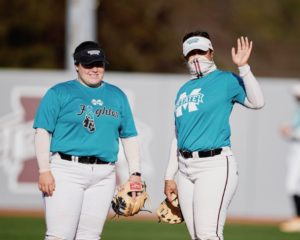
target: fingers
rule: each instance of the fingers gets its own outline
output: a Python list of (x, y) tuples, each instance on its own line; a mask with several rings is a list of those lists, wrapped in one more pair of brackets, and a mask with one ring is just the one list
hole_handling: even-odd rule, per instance
[(166, 196), (169, 201), (172, 201), (171, 198), (172, 200), (171, 195), (172, 191), (169, 187), (165, 186), (164, 192)]
[(177, 187), (175, 181), (171, 180), (166, 180), (165, 183), (165, 187), (164, 192), (167, 197), (168, 201), (171, 202), (172, 202), (173, 198), (172, 197), (172, 193), (176, 194), (177, 196)]
[(253, 45), (253, 41), (250, 41), (249, 47), (248, 51), (250, 52), (248, 53), (251, 53)]
[(249, 41), (248, 37), (245, 37), (241, 36), (241, 37), (237, 39), (237, 51), (249, 51), (249, 50), (251, 51), (253, 44), (253, 42), (251, 41)]
[(173, 191), (173, 192), (177, 197), (178, 195), (177, 189), (176, 187)]
[(172, 202), (172, 197), (171, 192), (168, 192), (166, 195), (169, 202)]
[(47, 196), (52, 196), (54, 191), (55, 191), (55, 184), (53, 183), (49, 183), (51, 184), (39, 184), (39, 190), (45, 194)]
[(243, 36), (239, 39), (241, 39), (241, 50), (245, 50), (248, 46), (249, 44), (247, 36), (245, 39)]
[(247, 36), (245, 39), (243, 36), (239, 38), (237, 38), (237, 46), (236, 50), (235, 47), (232, 47), (231, 51), (232, 57), (234, 57), (239, 54), (244, 50), (245, 50), (246, 46), (249, 45)]
[(134, 202), (136, 200), (137, 192), (132, 192), (132, 198)]
[(237, 54), (236, 53), (235, 47), (232, 47), (231, 52), (232, 57), (233, 57)]
[(247, 53), (250, 53), (252, 49), (253, 43), (253, 42), (248, 40), (248, 37), (243, 38), (242, 36), (242, 42), (243, 50), (247, 51)]
[(50, 186), (49, 184), (46, 190), (46, 192), (48, 196), (52, 196), (55, 189), (55, 188), (54, 184), (50, 184)]
[(242, 47), (241, 40), (241, 38), (238, 38), (237, 41), (237, 51), (240, 52)]
[(253, 41), (249, 41), (248, 37), (246, 37), (242, 36), (237, 39), (237, 47), (232, 47), (231, 52), (232, 57), (233, 61), (236, 65), (240, 67), (246, 64), (247, 64), (248, 61), (252, 50), (253, 45)]
[(52, 196), (54, 191), (55, 191), (55, 181), (50, 171), (48, 172), (40, 173), (38, 185), (40, 191), (41, 191), (47, 196)]

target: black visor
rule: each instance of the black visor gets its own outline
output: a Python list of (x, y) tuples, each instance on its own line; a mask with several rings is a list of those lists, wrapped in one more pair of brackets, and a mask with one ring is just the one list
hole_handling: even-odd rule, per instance
[(77, 64), (81, 63), (79, 64), (87, 65), (91, 64), (95, 62), (102, 62), (107, 63), (105, 55), (103, 50), (99, 48), (92, 48), (90, 49), (85, 49), (74, 54), (74, 63)]

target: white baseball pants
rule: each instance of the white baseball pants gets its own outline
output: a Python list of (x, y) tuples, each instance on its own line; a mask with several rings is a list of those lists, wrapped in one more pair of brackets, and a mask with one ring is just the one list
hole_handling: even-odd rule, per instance
[(288, 194), (293, 195), (300, 195), (300, 142), (298, 141), (293, 141), (292, 143), (291, 141), (289, 148), (289, 152), (287, 156), (287, 160), (286, 187)]
[(52, 157), (51, 164), (51, 170), (55, 179), (56, 187), (52, 197), (44, 197), (47, 231), (45, 240), (59, 239), (70, 240), (99, 240), (110, 206), (115, 189), (115, 184), (116, 180), (115, 173), (115, 166), (107, 164), (83, 164), (60, 159), (60, 155), (56, 154)]
[(196, 240), (223, 240), (223, 231), (228, 207), (236, 190), (238, 181), (238, 176), (237, 165), (230, 149), (229, 147), (223, 148), (222, 154), (211, 157), (202, 158), (196, 157), (185, 159), (180, 156), (179, 161), (178, 188), (178, 192), (179, 200), (183, 215), (191, 238)]

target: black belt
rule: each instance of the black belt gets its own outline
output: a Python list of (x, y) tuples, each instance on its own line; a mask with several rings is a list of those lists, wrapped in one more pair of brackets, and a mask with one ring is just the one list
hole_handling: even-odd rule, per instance
[(73, 161), (86, 164), (110, 164), (111, 162), (104, 161), (97, 157), (91, 156), (74, 156), (62, 153), (63, 152), (58, 152), (58, 153), (63, 160)]
[[(218, 149), (214, 149), (205, 151), (197, 151), (196, 154), (197, 154), (199, 158), (207, 157), (211, 157), (217, 155), (218, 155), (222, 152), (222, 148), (216, 148)], [(181, 150), (179, 150), (180, 153), (183, 158), (193, 158), (193, 152)]]

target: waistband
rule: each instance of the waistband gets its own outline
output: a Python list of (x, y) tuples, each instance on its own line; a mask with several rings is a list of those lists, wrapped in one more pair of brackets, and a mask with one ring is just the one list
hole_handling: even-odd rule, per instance
[(60, 154), (61, 159), (69, 161), (71, 161), (86, 164), (115, 164), (112, 162), (108, 162), (100, 159), (100, 158), (93, 156), (76, 156), (65, 154), (61, 152), (58, 152), (59, 156)]
[(221, 153), (223, 149), (221, 148), (216, 148), (218, 149), (213, 149), (205, 151), (194, 151), (196, 152), (185, 151), (180, 149), (179, 152), (183, 158), (187, 158), (200, 157), (198, 158), (210, 157), (221, 154)]

